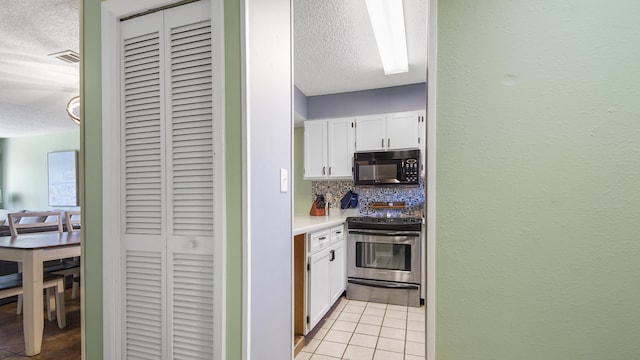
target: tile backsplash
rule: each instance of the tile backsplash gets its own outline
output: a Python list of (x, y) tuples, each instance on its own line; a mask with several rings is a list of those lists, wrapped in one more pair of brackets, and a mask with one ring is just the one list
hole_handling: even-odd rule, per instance
[[(359, 212), (362, 216), (383, 217), (413, 216), (418, 217), (422, 216), (422, 210), (425, 198), (425, 192), (424, 181), (421, 181), (419, 185), (411, 186), (411, 185), (369, 186), (354, 186), (353, 181), (349, 180), (332, 180), (328, 181), (312, 181), (312, 190), (314, 199), (316, 194), (331, 194), (330, 205), (333, 208), (340, 208), (340, 200), (349, 189), (358, 194), (359, 199), (358, 208)], [(396, 202), (403, 201), (407, 204), (404, 209), (372, 209), (371, 202)]]
[(331, 208), (340, 208), (340, 201), (343, 196), (350, 190), (354, 189), (353, 181), (349, 180), (332, 180), (330, 181), (312, 181), (312, 197), (314, 200), (317, 194), (325, 194), (323, 195), (331, 194), (330, 205)]

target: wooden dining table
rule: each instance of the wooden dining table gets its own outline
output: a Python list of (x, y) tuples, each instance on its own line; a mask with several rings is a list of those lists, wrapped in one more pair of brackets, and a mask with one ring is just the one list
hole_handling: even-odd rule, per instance
[(27, 357), (39, 354), (41, 350), (44, 324), (43, 295), (43, 262), (46, 261), (81, 256), (81, 234), (78, 230), (73, 232), (55, 233), (37, 233), (0, 237), (0, 260), (22, 262), (23, 284), (23, 328), (26, 352)]

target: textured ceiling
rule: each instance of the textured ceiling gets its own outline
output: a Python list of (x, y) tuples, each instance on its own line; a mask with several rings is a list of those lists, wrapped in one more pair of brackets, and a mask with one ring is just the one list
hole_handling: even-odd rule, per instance
[[(79, 93), (79, 64), (68, 64), (47, 55), (69, 49), (79, 53), (79, 0), (0, 0), (0, 11), (11, 16), (4, 16), (0, 24), (0, 138), (70, 131), (78, 128), (67, 116), (65, 109), (68, 100)], [(410, 71), (408, 73), (385, 76), (375, 42), (364, 0), (293, 0), (294, 14), (294, 80), (297, 87), (307, 96), (371, 89), (424, 82), (426, 78), (426, 0), (403, 0)]]
[(409, 64), (409, 72), (400, 74), (388, 75), (384, 74), (382, 65), (366, 8), (365, 0), (294, 0), (294, 83), (305, 95), (311, 96), (386, 87), (426, 82), (426, 0), (403, 0)]
[(75, 130), (77, 126), (69, 118), (65, 109), (68, 100), (79, 93), (79, 64), (69, 64), (47, 55), (66, 50), (79, 51), (79, 0), (1, 0), (0, 11), (5, 14), (0, 22), (0, 138), (40, 134)]

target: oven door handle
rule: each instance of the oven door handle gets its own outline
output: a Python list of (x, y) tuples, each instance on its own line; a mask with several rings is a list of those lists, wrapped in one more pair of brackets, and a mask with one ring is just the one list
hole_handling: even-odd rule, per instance
[(348, 283), (359, 285), (374, 287), (380, 288), (401, 289), (418, 290), (419, 286), (414, 284), (398, 283), (389, 283), (377, 281), (360, 280), (352, 279), (348, 279)]
[(415, 237), (419, 237), (420, 233), (416, 232), (400, 231), (384, 231), (376, 230), (372, 231), (362, 230), (349, 230), (349, 234), (363, 235), (376, 236), (400, 236)]

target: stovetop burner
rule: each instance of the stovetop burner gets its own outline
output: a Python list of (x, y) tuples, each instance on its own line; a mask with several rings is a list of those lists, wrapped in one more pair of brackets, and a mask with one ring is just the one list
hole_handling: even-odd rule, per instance
[(388, 229), (411, 230), (420, 230), (422, 223), (422, 218), (415, 218), (409, 217), (405, 218), (401, 217), (390, 218), (380, 217), (348, 217), (347, 220), (348, 227), (351, 229)]

